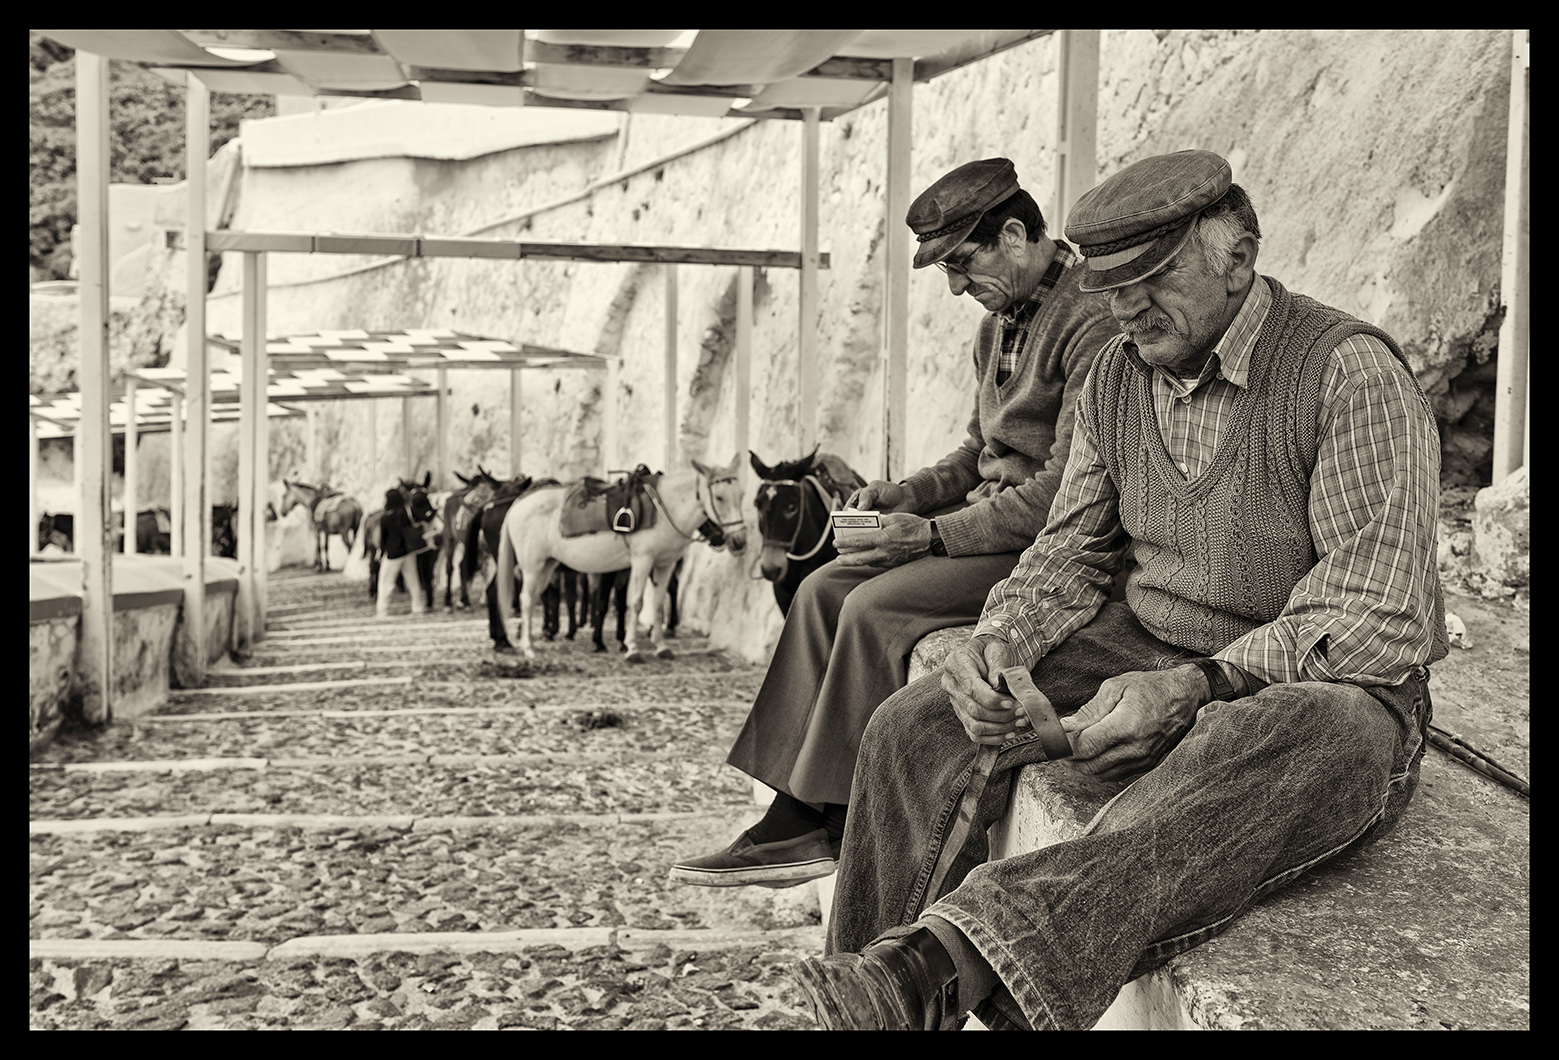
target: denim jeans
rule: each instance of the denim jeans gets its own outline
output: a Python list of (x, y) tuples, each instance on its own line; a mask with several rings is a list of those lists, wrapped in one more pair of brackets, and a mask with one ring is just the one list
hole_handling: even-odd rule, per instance
[[(990, 1028), (1087, 1029), (1099, 1019), (1124, 984), (1219, 933), (1256, 900), (1351, 846), (1371, 840), (1396, 822), (1416, 787), (1430, 710), (1426, 668), (1421, 668), (1394, 688), (1311, 682), (1271, 685), (1252, 697), (1204, 706), (1186, 736), (1153, 767), (1117, 790), (1081, 838), (989, 863), (985, 829), (1005, 812), (1016, 768), (1045, 758), (1032, 732), (1003, 744), (979, 805), (975, 826), (937, 894), (926, 893), (934, 866), (972, 770), (975, 752), (934, 674), (912, 683), (877, 709), (862, 740), (827, 942), (829, 953), (860, 950), (877, 937), (902, 934), (925, 912), (948, 920), (969, 938), (1003, 983), (974, 1013)], [(1124, 672), (1170, 668), (1191, 654), (1147, 634), (1124, 604), (1112, 603), (1035, 667), (1035, 681), (1063, 715), (1082, 707), (1104, 679)], [(1074, 769), (1065, 761), (1044, 768)]]

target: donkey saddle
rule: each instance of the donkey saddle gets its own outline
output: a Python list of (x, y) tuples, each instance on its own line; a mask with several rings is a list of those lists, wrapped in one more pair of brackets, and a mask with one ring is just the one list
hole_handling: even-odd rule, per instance
[(607, 531), (626, 534), (654, 525), (656, 512), (654, 503), (646, 491), (646, 486), (656, 485), (662, 476), (641, 463), (625, 476), (614, 481), (588, 477), (566, 488), (560, 510), (560, 536), (571, 537)]

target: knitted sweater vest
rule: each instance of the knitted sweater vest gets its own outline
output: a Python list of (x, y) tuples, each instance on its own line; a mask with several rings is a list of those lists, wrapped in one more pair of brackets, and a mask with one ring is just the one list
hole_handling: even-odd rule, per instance
[(1186, 481), (1170, 457), (1157, 424), (1150, 368), (1118, 338), (1100, 353), (1083, 399), (1104, 462), (1119, 493), (1120, 522), (1131, 539), (1138, 568), (1129, 579), (1126, 600), (1146, 628), (1161, 639), (1204, 655), (1216, 652), (1249, 631), (1278, 617), (1296, 584), (1317, 562), (1307, 515), (1309, 481), (1317, 460), (1321, 383), (1330, 355), (1347, 336), (1363, 332), (1377, 337), (1406, 365), (1400, 347), (1381, 330), (1303, 295), (1295, 295), (1267, 276), (1274, 298), (1252, 353), (1249, 375), (1210, 466), (1197, 478)]

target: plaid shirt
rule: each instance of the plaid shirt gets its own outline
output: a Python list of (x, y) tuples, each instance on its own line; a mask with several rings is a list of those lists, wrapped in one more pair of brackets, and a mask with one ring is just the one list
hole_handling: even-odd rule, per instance
[(1030, 326), (1043, 304), (1045, 295), (1052, 290), (1066, 269), (1082, 259), (1066, 244), (1058, 240), (1053, 258), (1037, 288), (1029, 297), (997, 316), (1002, 328), (1001, 345), (997, 369), (997, 384), (1004, 384), (1016, 368), (1019, 352), (1023, 347)]
[[(1311, 680), (1394, 685), (1434, 659), (1437, 576), (1435, 534), (1438, 500), (1439, 449), (1435, 425), (1400, 361), (1376, 337), (1356, 334), (1339, 344), (1323, 374), (1319, 450), (1308, 505), (1318, 563), (1294, 589), (1280, 617), (1235, 640), (1213, 656), (1272, 683)], [(1093, 618), (1108, 593), (1087, 577), (1088, 568), (1113, 569), (1130, 546), (1119, 533), (1118, 497), (1080, 404), (1070, 458), (1048, 524), (1006, 581), (993, 586), (975, 635), (997, 635), (1009, 641), (1029, 667)], [(1207, 468), (1248, 376), (1252, 350), (1273, 298), (1267, 283), (1259, 277), (1199, 379), (1189, 385), (1157, 370), (1153, 387), (1159, 424), (1169, 454), (1190, 478)], [(1302, 642), (1301, 627), (1325, 624), (1331, 644)]]

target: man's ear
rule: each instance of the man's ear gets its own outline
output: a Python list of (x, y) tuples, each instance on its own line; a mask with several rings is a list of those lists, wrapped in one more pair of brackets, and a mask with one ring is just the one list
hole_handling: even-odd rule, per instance
[(1027, 241), (1027, 233), (1026, 226), (1016, 218), (1008, 218), (1003, 224), (1000, 232), (1003, 243), (1010, 250), (1015, 251), (1021, 248)]
[(1248, 232), (1243, 232), (1231, 250), (1231, 266), (1227, 275), (1228, 292), (1233, 294), (1246, 290), (1254, 277), (1259, 244), (1255, 236)]

